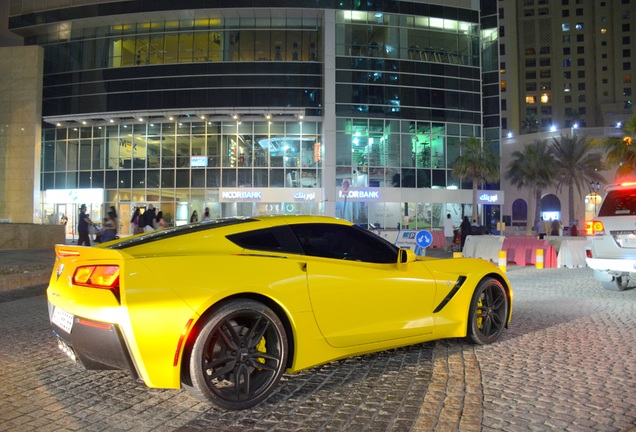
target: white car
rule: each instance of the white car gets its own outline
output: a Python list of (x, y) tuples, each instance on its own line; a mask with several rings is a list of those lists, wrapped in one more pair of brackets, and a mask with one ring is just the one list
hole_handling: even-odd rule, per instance
[(636, 285), (636, 183), (624, 183), (622, 184), (610, 185), (605, 188), (606, 193), (595, 217), (586, 227), (587, 234), (586, 245), (586, 261), (588, 266), (593, 269), (593, 273), (596, 280), (600, 281), (602, 286), (608, 290), (619, 291), (626, 290), (630, 285)]

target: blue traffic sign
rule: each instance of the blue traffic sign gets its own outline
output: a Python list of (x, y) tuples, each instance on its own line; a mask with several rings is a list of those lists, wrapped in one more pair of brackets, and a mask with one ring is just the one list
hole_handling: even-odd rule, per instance
[(426, 248), (432, 244), (433, 238), (432, 233), (426, 230), (422, 230), (417, 233), (416, 237), (416, 241), (417, 245), (423, 248)]

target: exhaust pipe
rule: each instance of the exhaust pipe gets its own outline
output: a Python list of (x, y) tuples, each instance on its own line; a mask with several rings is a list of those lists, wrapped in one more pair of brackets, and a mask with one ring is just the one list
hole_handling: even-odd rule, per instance
[(73, 349), (65, 342), (61, 339), (58, 338), (58, 348), (61, 349), (75, 364), (77, 361), (77, 357)]

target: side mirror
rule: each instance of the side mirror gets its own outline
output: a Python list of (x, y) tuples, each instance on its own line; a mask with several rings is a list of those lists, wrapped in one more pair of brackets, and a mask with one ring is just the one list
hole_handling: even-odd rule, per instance
[(414, 262), (416, 261), (416, 257), (415, 253), (411, 250), (406, 248), (400, 248), (398, 252), (397, 268), (400, 270), (404, 270), (408, 268), (408, 263)]

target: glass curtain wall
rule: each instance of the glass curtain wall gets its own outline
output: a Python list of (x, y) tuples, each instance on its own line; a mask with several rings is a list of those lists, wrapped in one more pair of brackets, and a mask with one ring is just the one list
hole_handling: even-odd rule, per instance
[[(210, 207), (215, 217), (222, 216), (222, 210), (218, 203), (218, 188), (322, 188), (322, 140), (320, 134), (321, 123), (311, 121), (283, 120), (245, 121), (228, 120), (224, 121), (178, 121), (162, 123), (128, 123), (109, 126), (95, 126), (49, 129), (45, 130), (42, 155), (42, 190), (84, 188), (105, 189), (108, 203), (125, 201), (160, 203), (162, 207), (169, 206), (170, 216), (175, 215), (176, 203), (189, 202), (202, 213), (203, 208)], [(240, 211), (228, 207), (231, 212)], [(191, 209), (180, 209), (185, 213)]]
[(128, 67), (182, 63), (219, 62), (289, 61), (311, 62), (320, 60), (322, 53), (320, 29), (321, 19), (316, 17), (284, 17), (276, 18), (264, 16), (260, 18), (228, 18), (164, 21), (123, 24), (106, 27), (77, 29), (70, 34), (72, 42), (68, 42), (68, 34), (52, 33), (36, 37), (34, 43), (47, 46), (46, 73), (64, 72), (75, 70)]

